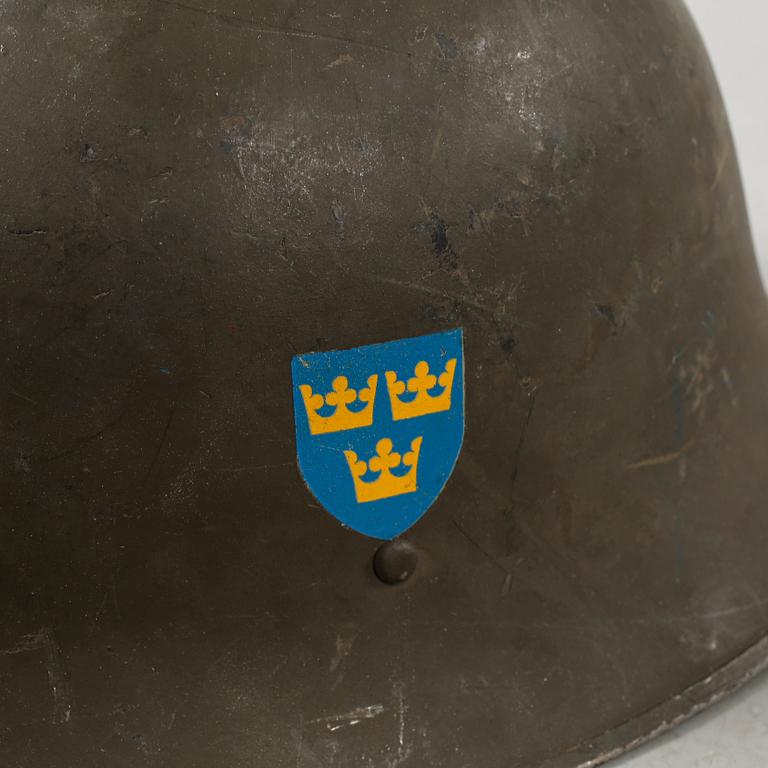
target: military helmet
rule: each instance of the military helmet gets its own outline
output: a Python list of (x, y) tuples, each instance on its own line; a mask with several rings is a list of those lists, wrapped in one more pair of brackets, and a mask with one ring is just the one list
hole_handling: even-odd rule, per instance
[(519, 2), (155, 0), (7, 0), (0, 4), (0, 252), (2, 259), (0, 542), (0, 763), (11, 765), (356, 768), (593, 767), (706, 706), (765, 666), (767, 653), (768, 326), (727, 119), (708, 60), (688, 14), (677, 0)]

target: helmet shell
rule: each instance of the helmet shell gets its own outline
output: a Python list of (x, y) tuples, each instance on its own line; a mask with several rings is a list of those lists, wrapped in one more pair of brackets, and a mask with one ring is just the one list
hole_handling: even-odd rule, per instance
[[(0, 681), (0, 757), (8, 764), (212, 768), (250, 765), (355, 768), (594, 765), (708, 703), (764, 665), (768, 477), (767, 318), (726, 116), (706, 54), (682, 3), (671, 0), (536, 2), (317, 2), (8, 0), (0, 5), (0, 179), (0, 317), (0, 468)], [(418, 556), (412, 577), (397, 586), (382, 583), (370, 565), (379, 544), (342, 526), (316, 504), (296, 468), (291, 360), (297, 354), (410, 338), (457, 328), (464, 332), (466, 429), (457, 467), (435, 505), (404, 537)]]

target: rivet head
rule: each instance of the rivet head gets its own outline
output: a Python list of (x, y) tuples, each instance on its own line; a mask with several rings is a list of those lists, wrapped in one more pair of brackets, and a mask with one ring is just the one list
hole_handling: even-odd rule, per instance
[(377, 550), (373, 559), (373, 570), (378, 579), (384, 583), (394, 585), (405, 581), (414, 573), (418, 559), (417, 549), (407, 541), (398, 540), (384, 543)]

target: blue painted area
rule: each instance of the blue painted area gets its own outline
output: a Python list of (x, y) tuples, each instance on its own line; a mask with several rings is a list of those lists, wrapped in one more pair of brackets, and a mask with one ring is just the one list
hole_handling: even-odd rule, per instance
[[(427, 511), (440, 494), (452, 472), (461, 448), (464, 432), (464, 370), (462, 329), (346, 350), (294, 356), (292, 369), (298, 464), (307, 485), (322, 506), (346, 526), (373, 538), (389, 540), (406, 531)], [(395, 453), (407, 454), (414, 439), (422, 439), (419, 457), (416, 491), (374, 501), (358, 502), (352, 475), (344, 451), (354, 451), (361, 460), (367, 461), (376, 454), (377, 443), (384, 438), (392, 439)], [(351, 390), (363, 390), (372, 374), (378, 376), (372, 425), (326, 434), (312, 434), (300, 385), (310, 385), (314, 393), (328, 394), (336, 377), (347, 376)], [(456, 360), (450, 410), (401, 420), (394, 420), (385, 375), (387, 371), (394, 371), (403, 383), (413, 377), (416, 364), (426, 360), (432, 374), (439, 376), (452, 358)], [(335, 409), (326, 405), (317, 412), (323, 416), (331, 416)], [(393, 468), (392, 475), (404, 475), (408, 467)], [(375, 481), (378, 475), (369, 471), (362, 480)], [(350, 403), (349, 411), (359, 411), (364, 404)], [(439, 395), (444, 389), (439, 384), (429, 394)], [(404, 403), (415, 396), (405, 393), (400, 397)]]

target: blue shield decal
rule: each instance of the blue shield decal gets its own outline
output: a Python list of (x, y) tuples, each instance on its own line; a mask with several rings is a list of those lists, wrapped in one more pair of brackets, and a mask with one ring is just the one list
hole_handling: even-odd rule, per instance
[(437, 499), (453, 470), (461, 448), (464, 432), (464, 370), (462, 329), (346, 350), (294, 356), (292, 370), (298, 465), (306, 483), (320, 504), (348, 527), (373, 538), (391, 540), (412, 526)]

